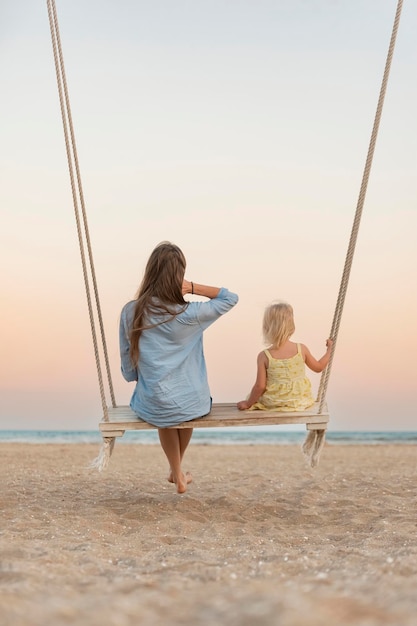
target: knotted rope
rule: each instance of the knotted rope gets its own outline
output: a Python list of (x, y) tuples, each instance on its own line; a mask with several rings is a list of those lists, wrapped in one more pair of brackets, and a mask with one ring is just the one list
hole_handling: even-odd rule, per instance
[[(95, 323), (89, 277), (90, 273), (100, 331), (101, 341), (105, 362), (108, 385), (112, 406), (116, 406), (105, 335), (95, 269), (94, 264), (86, 211), (76, 144), (61, 44), (55, 0), (47, 0), (47, 5), (54, 59), (67, 157), (80, 252), (94, 351), (104, 420), (109, 420), (106, 398)], [(97, 459), (93, 462), (93, 466), (103, 469), (114, 445), (114, 441), (112, 445), (104, 445), (102, 452)], [(104, 449), (108, 450), (106, 454), (102, 454)]]
[[(368, 184), (382, 113), (383, 107), (399, 24), (403, 4), (403, 0), (399, 0), (397, 6), (380, 92), (367, 155), (355, 214), (346, 257), (330, 334), (333, 341), (329, 362), (321, 377), (318, 393), (319, 414), (323, 411), (338, 334), (354, 255)], [(303, 451), (312, 466), (317, 465), (321, 450), (324, 444), (324, 431), (319, 430), (309, 432), (303, 446)]]

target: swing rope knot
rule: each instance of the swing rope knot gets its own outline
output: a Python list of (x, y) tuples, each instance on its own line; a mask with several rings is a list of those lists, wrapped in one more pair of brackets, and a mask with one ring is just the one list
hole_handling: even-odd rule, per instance
[(302, 451), (306, 459), (310, 466), (314, 468), (318, 465), (320, 458), (321, 452), (324, 446), (325, 440), (325, 429), (319, 430), (312, 430), (308, 433), (305, 441), (302, 447)]
[(89, 468), (96, 469), (100, 472), (104, 471), (108, 466), (114, 447), (115, 443), (115, 437), (104, 437), (98, 456), (90, 463)]

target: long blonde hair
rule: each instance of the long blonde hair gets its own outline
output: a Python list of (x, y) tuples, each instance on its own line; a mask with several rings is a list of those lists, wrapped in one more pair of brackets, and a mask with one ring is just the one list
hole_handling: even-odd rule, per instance
[[(186, 259), (180, 248), (174, 244), (164, 241), (157, 245), (149, 257), (141, 284), (136, 295), (136, 301), (132, 326), (130, 333), (130, 355), (133, 365), (137, 364), (139, 356), (139, 341), (143, 330), (151, 328), (172, 319), (187, 307), (188, 303), (183, 299), (182, 288), (186, 266)], [(155, 324), (147, 324), (146, 319), (151, 314), (161, 315), (163, 319)]]
[(270, 304), (265, 310), (263, 320), (263, 333), (265, 344), (273, 344), (277, 349), (294, 333), (295, 327), (292, 306), (285, 302), (278, 302)]

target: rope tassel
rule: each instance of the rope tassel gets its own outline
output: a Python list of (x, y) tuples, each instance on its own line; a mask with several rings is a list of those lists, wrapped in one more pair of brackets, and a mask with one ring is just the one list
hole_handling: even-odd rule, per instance
[(89, 468), (97, 469), (100, 472), (107, 468), (112, 454), (116, 439), (113, 436), (112, 438), (106, 437), (108, 438), (103, 438), (103, 442), (98, 456), (93, 460), (89, 466)]
[(302, 451), (308, 462), (311, 467), (316, 467), (319, 463), (321, 452), (324, 446), (325, 440), (325, 429), (319, 430), (313, 430), (309, 431), (302, 447)]

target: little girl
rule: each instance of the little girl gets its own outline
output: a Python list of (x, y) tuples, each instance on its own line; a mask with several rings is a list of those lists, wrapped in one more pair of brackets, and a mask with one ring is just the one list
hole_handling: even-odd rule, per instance
[(311, 383), (305, 374), (305, 363), (313, 372), (321, 372), (328, 364), (333, 341), (329, 338), (326, 342), (327, 351), (319, 360), (315, 359), (304, 344), (296, 343), (289, 340), (295, 330), (292, 306), (286, 303), (280, 302), (267, 307), (264, 314), (263, 323), (263, 332), (265, 343), (270, 343), (269, 348), (262, 351), (257, 358), (257, 375), (256, 380), (247, 400), (240, 401), (237, 405), (239, 410), (253, 409), (287, 411), (304, 411), (315, 402), (312, 392)]

